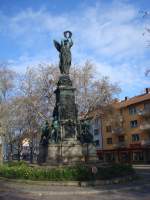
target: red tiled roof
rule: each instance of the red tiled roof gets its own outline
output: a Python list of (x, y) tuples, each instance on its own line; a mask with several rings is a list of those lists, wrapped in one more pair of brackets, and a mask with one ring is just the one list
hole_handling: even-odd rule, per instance
[(131, 98), (120, 102), (116, 103), (117, 104), (116, 107), (121, 108), (121, 107), (125, 107), (135, 104), (146, 101), (150, 100), (150, 93), (146, 94), (147, 93), (137, 96)]
[[(150, 89), (149, 87), (149, 92), (147, 93), (142, 94), (137, 96), (135, 96), (126, 100), (120, 101), (116, 99), (112, 102), (112, 104), (114, 107), (114, 108), (118, 109), (132, 105), (146, 101), (150, 101)], [(104, 113), (102, 109), (103, 108), (99, 108), (95, 109), (86, 113), (82, 113), (80, 116), (81, 119), (88, 118), (95, 116), (95, 118), (97, 114), (97, 116), (101, 116), (102, 117)]]

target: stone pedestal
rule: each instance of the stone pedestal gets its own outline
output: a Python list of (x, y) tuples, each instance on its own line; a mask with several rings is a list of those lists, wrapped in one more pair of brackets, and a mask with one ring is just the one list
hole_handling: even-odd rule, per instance
[(61, 140), (64, 140), (64, 138), (76, 138), (77, 132), (77, 108), (75, 102), (75, 89), (76, 88), (72, 87), (72, 83), (70, 79), (69, 75), (61, 75), (57, 84), (57, 88), (55, 91), (56, 98), (56, 102), (53, 114), (53, 118), (59, 122), (60, 128), (60, 136)]
[(63, 141), (62, 143), (56, 144), (49, 144), (48, 150), (48, 154), (47, 163), (50, 164), (65, 164), (76, 163), (84, 161), (83, 149), (81, 144), (77, 141), (67, 140), (69, 141)]
[(79, 163), (86, 161), (95, 161), (97, 157), (96, 154), (96, 149), (94, 145), (90, 144), (86, 145), (86, 144), (82, 145), (80, 141), (77, 140), (77, 107), (75, 103), (75, 88), (73, 88), (69, 75), (62, 74), (59, 79), (58, 83), (57, 84), (57, 88), (55, 91), (56, 98), (56, 102), (53, 113), (53, 128), (55, 132), (54, 132), (57, 136), (60, 139), (56, 140), (50, 140), (49, 142), (47, 154), (47, 159), (46, 163), (49, 165), (57, 165)]
[(88, 144), (81, 145), (78, 141), (70, 139), (70, 140), (63, 141), (62, 143), (56, 144), (49, 144), (48, 149), (48, 154), (47, 163), (51, 165), (65, 164), (69, 164), (85, 162), (96, 162), (98, 159), (96, 152), (96, 147), (92, 144)]

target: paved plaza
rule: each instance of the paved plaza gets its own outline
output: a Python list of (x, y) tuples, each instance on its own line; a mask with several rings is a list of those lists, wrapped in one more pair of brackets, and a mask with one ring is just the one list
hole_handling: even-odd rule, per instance
[(150, 200), (150, 167), (148, 166), (135, 166), (138, 174), (140, 174), (141, 178), (131, 183), (117, 185), (113, 185), (96, 187), (87, 187), (83, 188), (83, 187), (61, 186), (37, 185), (39, 184), (33, 185), (34, 184), (17, 183), (0, 180), (0, 200), (55, 200), (108, 200)]

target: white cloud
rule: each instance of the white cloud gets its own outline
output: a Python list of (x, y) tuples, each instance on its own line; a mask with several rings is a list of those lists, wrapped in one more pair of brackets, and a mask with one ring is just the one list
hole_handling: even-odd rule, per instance
[[(98, 3), (92, 7), (85, 7), (80, 10), (59, 15), (58, 13), (54, 15), (48, 12), (45, 8), (41, 8), (41, 10), (37, 11), (30, 9), (25, 10), (11, 17), (5, 16), (1, 13), (0, 16), (2, 22), (0, 26), (0, 34), (5, 33), (9, 37), (16, 40), (16, 42), (22, 47), (23, 52), (19, 59), (15, 62), (17, 66), (21, 65), (25, 66), (31, 63), (36, 63), (42, 60), (51, 61), (58, 60), (56, 51), (52, 45), (53, 38), (59, 39), (63, 31), (67, 29), (72, 30), (74, 34), (74, 39), (75, 43), (73, 49), (73, 58), (75, 63), (88, 59), (90, 59), (97, 64), (99, 70), (102, 74), (110, 76), (112, 81), (119, 81), (123, 88), (126, 84), (129, 87), (135, 86), (140, 87), (140, 83), (144, 86), (148, 84), (144, 77), (143, 78), (145, 67), (145, 60), (144, 55), (147, 50), (142, 36), (143, 28), (141, 21), (137, 19), (139, 9), (132, 5), (127, 3), (119, 3), (115, 1), (109, 5)], [(143, 62), (143, 67), (139, 60), (141, 58)], [(28, 53), (29, 48), (32, 53)]]

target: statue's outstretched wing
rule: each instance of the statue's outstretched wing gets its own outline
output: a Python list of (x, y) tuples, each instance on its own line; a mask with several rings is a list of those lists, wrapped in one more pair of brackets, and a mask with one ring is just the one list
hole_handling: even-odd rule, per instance
[(62, 45), (58, 44), (60, 43), (55, 40), (53, 40), (54, 44), (54, 45), (59, 52), (60, 52), (61, 46)]

